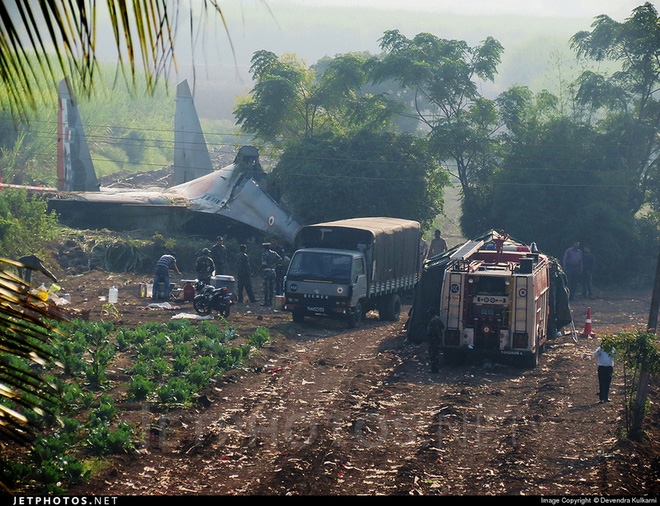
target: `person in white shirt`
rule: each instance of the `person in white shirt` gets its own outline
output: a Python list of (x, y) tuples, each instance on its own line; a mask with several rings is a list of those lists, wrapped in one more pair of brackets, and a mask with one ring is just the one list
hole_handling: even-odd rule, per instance
[(597, 359), (599, 387), (599, 403), (609, 402), (609, 392), (613, 371), (613, 360), (614, 350), (607, 352), (602, 347), (598, 347), (594, 353), (594, 357)]

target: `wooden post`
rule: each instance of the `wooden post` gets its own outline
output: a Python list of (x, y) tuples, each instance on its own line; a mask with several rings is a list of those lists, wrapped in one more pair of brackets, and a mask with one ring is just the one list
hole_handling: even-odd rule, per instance
[[(636, 440), (640, 440), (643, 434), (642, 425), (648, 393), (648, 389), (650, 374), (647, 364), (643, 363), (640, 370), (640, 374), (633, 411), (629, 438)], [(647, 331), (657, 336), (657, 327), (660, 303), (660, 251), (659, 251), (649, 316), (647, 324)]]

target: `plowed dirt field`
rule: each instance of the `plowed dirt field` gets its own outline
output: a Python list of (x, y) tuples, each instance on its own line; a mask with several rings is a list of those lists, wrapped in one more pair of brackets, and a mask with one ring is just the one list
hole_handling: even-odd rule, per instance
[[(69, 493), (77, 495), (455, 495), (655, 495), (660, 491), (660, 463), (657, 391), (653, 386), (646, 441), (634, 444), (619, 437), (625, 428), (623, 409), (624, 370), (616, 366), (611, 403), (599, 404), (595, 361), (592, 357), (598, 338), (555, 337), (534, 370), (488, 361), (444, 365), (438, 374), (430, 374), (426, 345), (408, 343), (403, 329), (405, 317), (395, 323), (380, 322), (374, 312), (356, 329), (349, 330), (338, 321), (312, 320), (294, 325), (289, 314), (256, 305), (235, 304), (228, 321), (247, 332), (261, 325), (270, 328), (271, 342), (240, 369), (234, 370), (204, 390), (204, 403), (189, 408), (164, 412), (153, 406), (125, 404), (121, 417), (146, 426), (160, 421), (164, 428), (134, 453), (114, 457), (112, 465)], [(137, 277), (94, 271), (61, 280), (61, 286), (71, 294), (71, 307), (92, 319), (103, 318), (101, 298), (113, 284), (119, 288), (118, 319), (124, 325), (167, 320), (176, 312), (193, 312), (191, 304), (180, 302), (173, 310), (145, 309), (149, 301), (137, 297)], [(650, 290), (600, 291), (593, 300), (577, 300), (571, 305), (577, 330), (582, 332), (590, 306), (594, 333), (603, 334), (646, 324), (650, 303)], [(121, 376), (121, 366), (116, 363), (115, 374)]]

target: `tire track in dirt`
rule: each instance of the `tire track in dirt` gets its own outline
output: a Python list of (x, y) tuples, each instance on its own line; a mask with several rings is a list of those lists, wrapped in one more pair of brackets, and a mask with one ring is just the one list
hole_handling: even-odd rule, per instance
[(230, 492), (241, 494), (287, 494), (342, 493), (341, 484), (343, 475), (351, 470), (351, 461), (346, 455), (346, 438), (355, 430), (369, 432), (369, 428), (354, 417), (354, 413), (369, 408), (368, 394), (378, 386), (378, 378), (391, 358), (377, 352), (383, 333), (390, 333), (394, 324), (367, 323), (358, 330), (297, 342), (285, 360), (264, 369), (271, 377), (258, 388), (248, 393), (241, 403), (241, 407), (216, 424), (213, 430), (219, 432), (226, 449), (226, 436), (231, 434), (235, 451), (242, 454), (238, 461), (249, 461), (250, 453), (259, 452), (258, 462), (247, 469), (249, 477), (242, 476), (242, 486)]
[(249, 369), (234, 371), (208, 392), (211, 404), (182, 414), (171, 413), (170, 437), (104, 481), (103, 494), (129, 490), (139, 494), (335, 495), (418, 494), (422, 495), (545, 494), (580, 495), (605, 491), (608, 474), (606, 455), (620, 421), (621, 404), (597, 405), (594, 361), (585, 359), (594, 349), (597, 341), (583, 338), (576, 344), (567, 335), (553, 340), (536, 369), (529, 370), (483, 361), (458, 365), (446, 364), (437, 375), (429, 373), (426, 345), (406, 343), (402, 323), (385, 323), (371, 317), (353, 332), (321, 320), (297, 325), (283, 319), (273, 327), (284, 333), (252, 361)]

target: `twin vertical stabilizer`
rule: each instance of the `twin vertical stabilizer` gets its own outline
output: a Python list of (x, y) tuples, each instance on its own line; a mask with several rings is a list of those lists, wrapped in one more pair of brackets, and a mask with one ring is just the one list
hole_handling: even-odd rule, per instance
[(99, 191), (99, 184), (94, 169), (82, 124), (69, 79), (66, 78), (59, 82), (58, 97), (57, 170), (57, 189), (61, 191)]
[(174, 151), (174, 177), (177, 184), (189, 181), (210, 173), (213, 169), (202, 129), (187, 80), (185, 80), (177, 85), (175, 118)]

